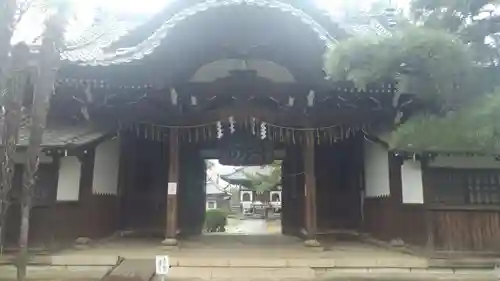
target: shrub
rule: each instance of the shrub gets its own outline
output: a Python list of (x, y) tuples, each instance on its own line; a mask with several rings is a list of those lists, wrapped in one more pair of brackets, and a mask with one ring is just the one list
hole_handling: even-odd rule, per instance
[(227, 223), (227, 213), (224, 211), (220, 209), (215, 209), (211, 210), (207, 210), (206, 212), (205, 221), (205, 227), (207, 232), (225, 232), (225, 227)]

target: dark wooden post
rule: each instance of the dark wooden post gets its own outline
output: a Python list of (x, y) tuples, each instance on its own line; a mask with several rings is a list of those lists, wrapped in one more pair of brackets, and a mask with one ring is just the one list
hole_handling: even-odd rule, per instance
[(177, 219), (178, 215), (177, 200), (177, 190), (179, 179), (179, 144), (178, 133), (177, 129), (170, 129), (169, 134), (169, 153), (168, 190), (167, 201), (166, 228), (165, 239), (163, 242), (164, 245), (169, 246), (175, 246), (178, 242), (176, 238), (177, 236)]
[(432, 194), (431, 185), (428, 184), (424, 176), (430, 160), (427, 156), (422, 156), (420, 160), (421, 164), (422, 178), (423, 190), (424, 204), (423, 204), (425, 211), (425, 221), (427, 237), (425, 248), (428, 253), (431, 254), (434, 252), (435, 248), (434, 225), (433, 216), (433, 212), (429, 208), (432, 201)]
[(320, 246), (316, 239), (317, 224), (316, 187), (315, 164), (315, 147), (314, 132), (307, 132), (306, 138), (306, 142), (304, 146), (303, 156), (304, 158), (305, 187), (305, 218), (306, 238), (305, 245), (309, 247), (316, 247)]

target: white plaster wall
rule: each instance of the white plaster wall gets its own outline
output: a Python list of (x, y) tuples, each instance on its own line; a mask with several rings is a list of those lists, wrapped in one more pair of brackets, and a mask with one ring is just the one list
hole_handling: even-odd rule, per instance
[(78, 201), (79, 199), (80, 186), (81, 168), (81, 164), (79, 160), (76, 156), (68, 156), (60, 159), (60, 164), (59, 169), (57, 189), (57, 201)]
[(429, 166), (434, 167), (460, 168), (469, 169), (473, 169), (477, 168), (479, 169), (483, 168), (494, 169), (500, 169), (500, 161), (496, 161), (494, 157), (488, 156), (480, 157), (482, 156), (437, 156), (436, 158), (429, 162)]
[(365, 140), (364, 146), (365, 158), (364, 156), (365, 179), (365, 197), (374, 197), (387, 196), (390, 194), (389, 179), (389, 163), (388, 152), (382, 145)]
[(421, 163), (410, 160), (404, 162), (401, 168), (402, 188), (402, 203), (420, 204), (424, 204), (423, 187), (422, 176)]
[(93, 193), (98, 194), (117, 195), (118, 191), (118, 181), (119, 159), (119, 142), (117, 138), (103, 142), (97, 146), (95, 153), (95, 158), (93, 176)]

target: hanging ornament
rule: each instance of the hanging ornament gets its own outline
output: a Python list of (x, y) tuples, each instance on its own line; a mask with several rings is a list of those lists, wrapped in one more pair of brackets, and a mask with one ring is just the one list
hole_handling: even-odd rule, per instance
[(217, 138), (220, 139), (223, 137), (223, 131), (222, 124), (219, 120), (217, 123)]
[(229, 117), (229, 121), (230, 127), (229, 125), (230, 132), (232, 135), (235, 131), (235, 124), (234, 117), (232, 116)]
[(266, 123), (264, 122), (262, 122), (260, 126), (260, 130), (261, 138), (262, 140), (266, 139), (267, 134), (267, 130)]
[(251, 129), (252, 135), (256, 135), (256, 119), (253, 117), (252, 116), (251, 123)]
[(175, 88), (171, 88), (170, 91), (170, 97), (172, 105), (177, 105), (178, 101), (178, 94)]

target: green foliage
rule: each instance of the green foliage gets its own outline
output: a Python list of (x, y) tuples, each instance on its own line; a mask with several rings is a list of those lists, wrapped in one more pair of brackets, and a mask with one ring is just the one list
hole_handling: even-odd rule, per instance
[(496, 154), (500, 153), (500, 89), (498, 89), (490, 94), (485, 96), (471, 104), (463, 107), (457, 111), (448, 113), (445, 117), (441, 117), (433, 115), (425, 115), (415, 116), (392, 133), (391, 138), (389, 142), (392, 149), (419, 152), (423, 151), (434, 152), (467, 152), (490, 153)]
[(475, 65), (467, 47), (455, 36), (444, 31), (412, 26), (395, 31), (392, 36), (386, 37), (377, 36), (352, 38), (340, 43), (326, 55), (325, 69), (333, 81), (353, 81), (357, 87), (363, 89), (370, 83), (375, 83), (385, 79), (397, 79), (402, 92), (418, 94), (425, 99), (446, 104), (456, 104), (470, 98), (471, 89), (475, 86), (473, 82), (476, 76)]
[(271, 190), (276, 190), (281, 184), (281, 161), (276, 161), (266, 167), (270, 168), (270, 173), (250, 173), (244, 172), (245, 176), (249, 182), (249, 186), (248, 187), (260, 193)]
[(457, 35), (462, 41), (470, 46), (477, 60), (483, 62), (489, 62), (499, 59), (500, 53), (497, 47), (485, 41), (486, 38), (493, 40), (494, 35), (500, 33), (500, 16), (494, 13), (495, 5), (499, 5), (500, 1), (496, 0), (412, 0), (411, 7), (412, 14), (415, 20), (427, 27), (435, 29), (441, 29)]
[(227, 218), (228, 214), (223, 210), (219, 209), (214, 209), (212, 210), (208, 210), (206, 211), (205, 220), (205, 227), (207, 232), (225, 232), (225, 227), (227, 224)]

